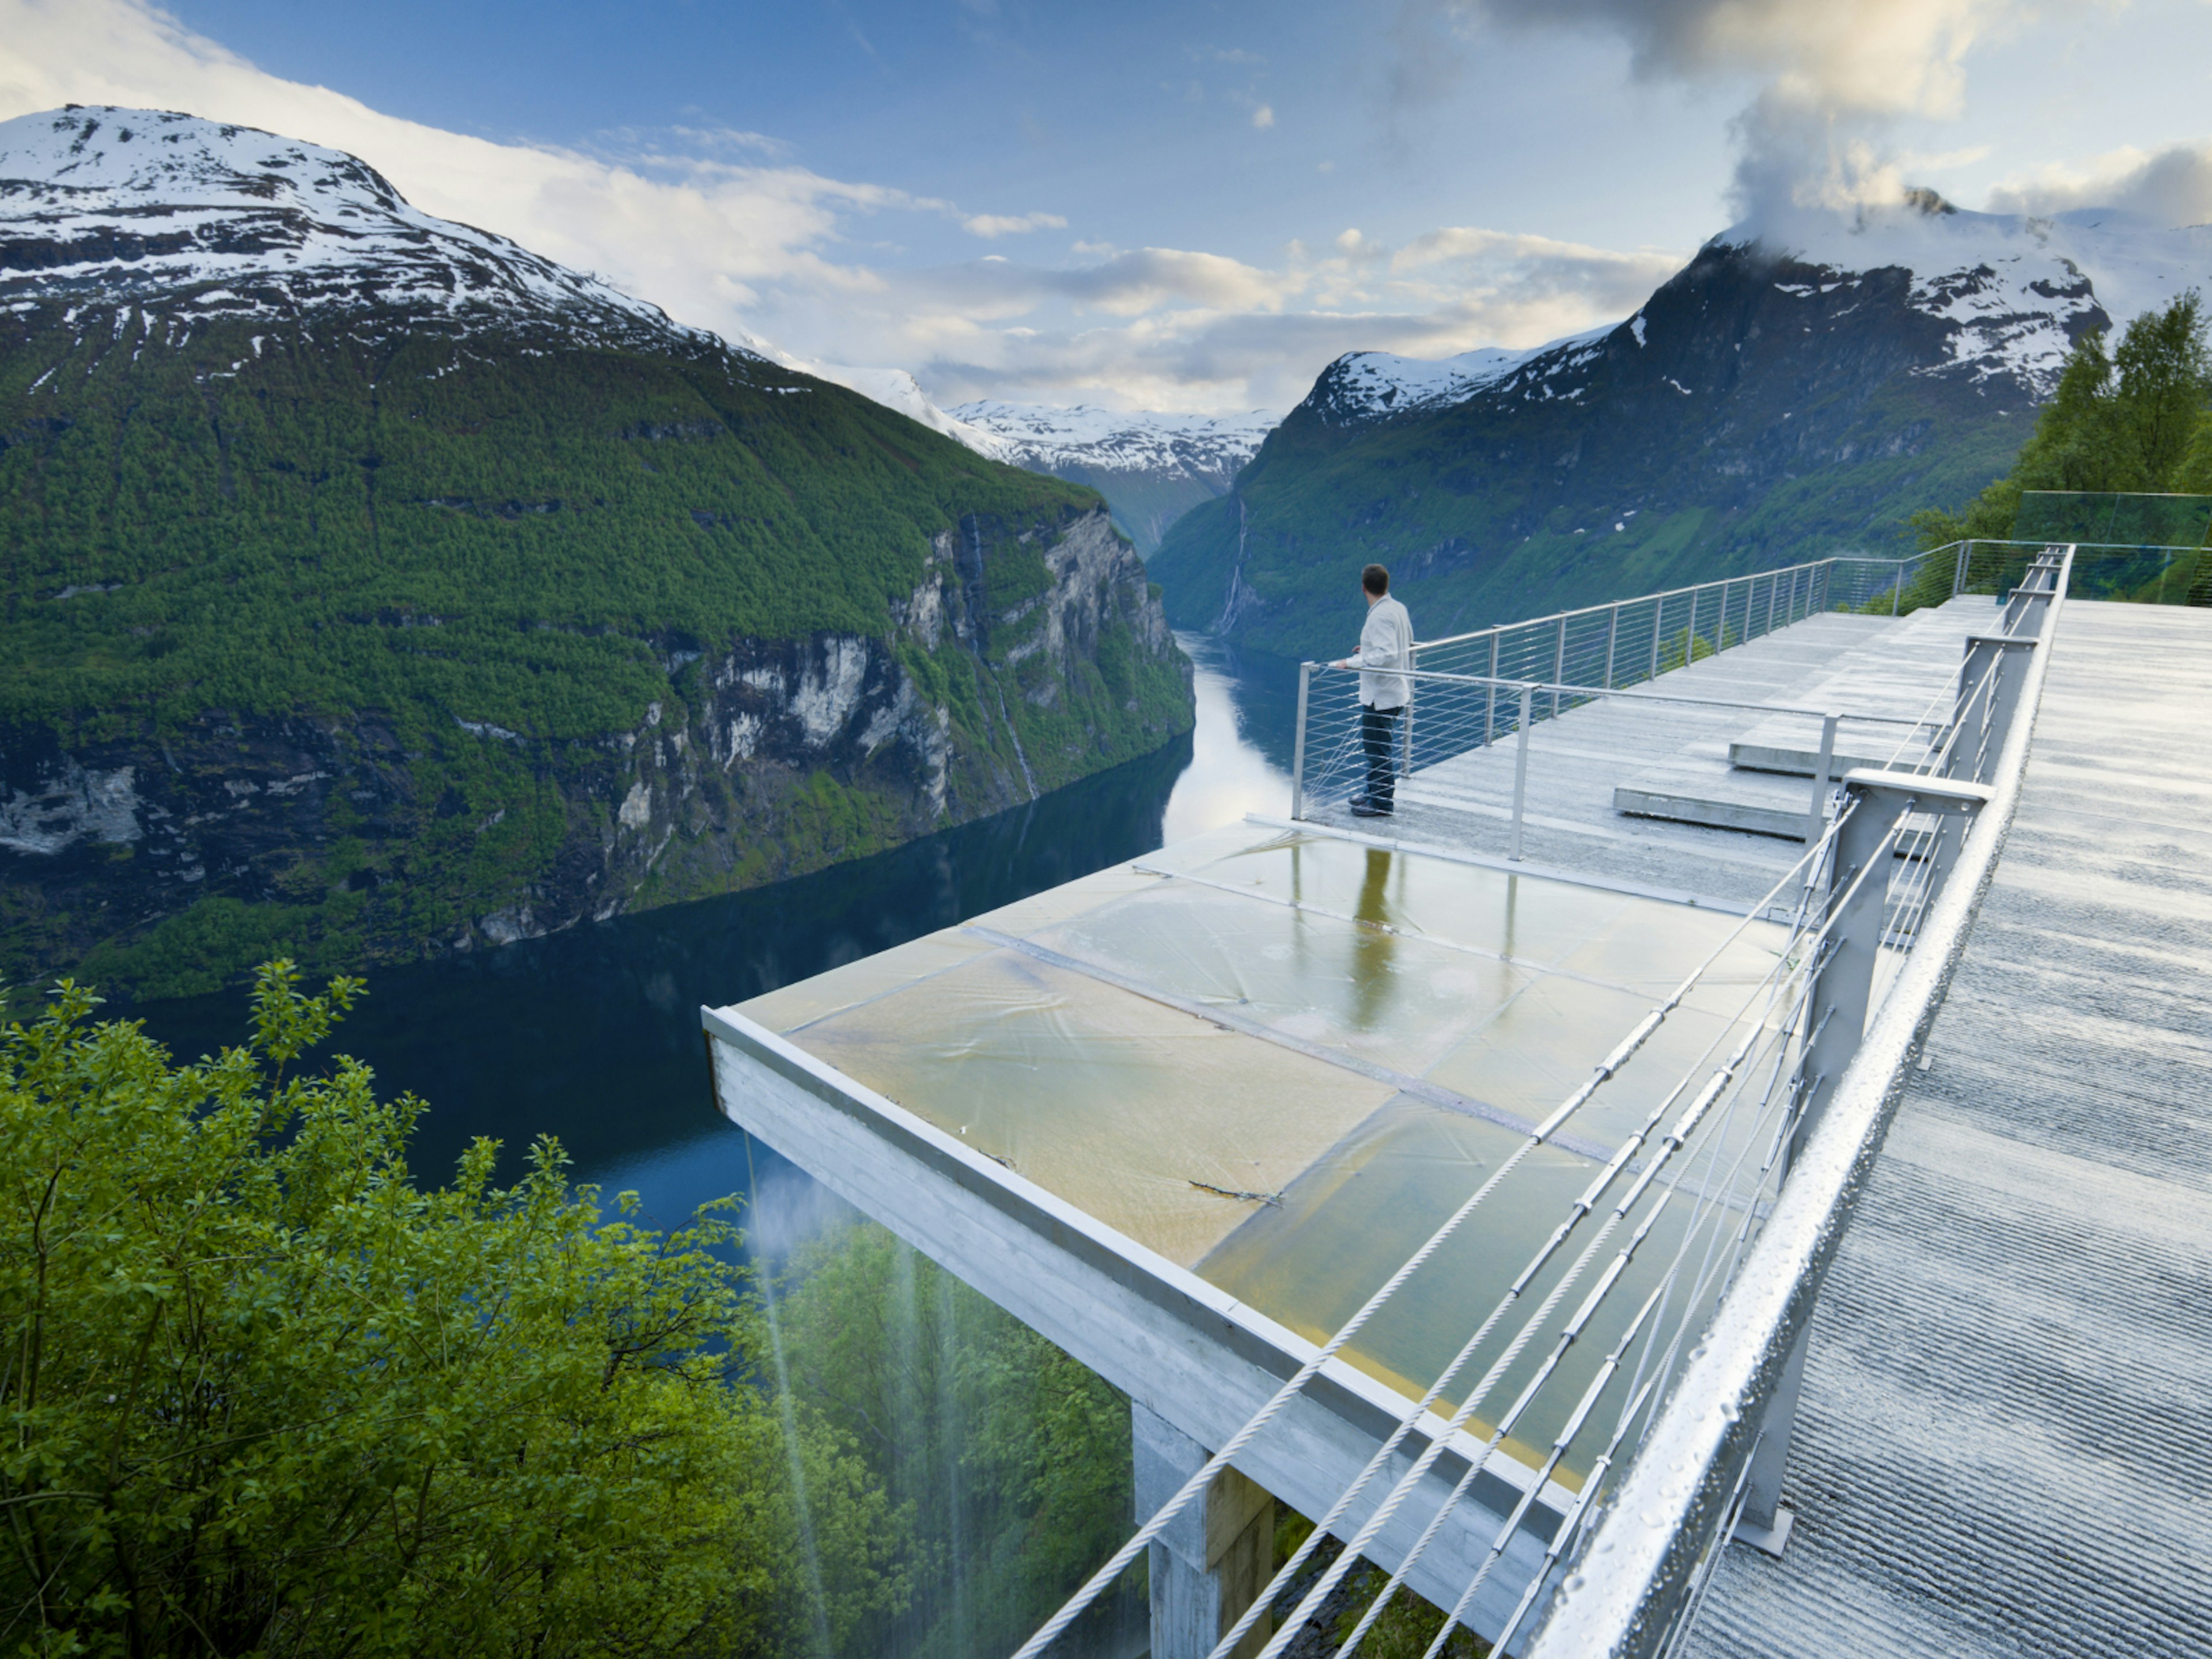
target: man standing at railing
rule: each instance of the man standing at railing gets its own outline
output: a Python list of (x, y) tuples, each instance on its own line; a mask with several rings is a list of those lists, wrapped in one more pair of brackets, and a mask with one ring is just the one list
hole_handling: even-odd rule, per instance
[(1352, 796), (1349, 809), (1357, 817), (1389, 816), (1394, 811), (1395, 761), (1401, 722), (1411, 698), (1413, 635), (1406, 606), (1389, 595), (1389, 571), (1380, 564), (1368, 564), (1362, 572), (1362, 587), (1368, 610), (1357, 656), (1334, 662), (1334, 668), (1360, 670), (1361, 733), (1368, 774), (1365, 792)]

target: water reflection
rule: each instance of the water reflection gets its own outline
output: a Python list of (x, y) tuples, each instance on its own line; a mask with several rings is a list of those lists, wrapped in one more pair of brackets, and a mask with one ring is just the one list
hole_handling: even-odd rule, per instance
[[(640, 1192), (653, 1218), (670, 1225), (704, 1200), (748, 1189), (744, 1139), (712, 1109), (697, 1007), (739, 1001), (1014, 901), (1255, 811), (1285, 811), (1288, 782), (1267, 754), (1287, 751), (1289, 696), (1273, 684), (1249, 684), (1210, 640), (1185, 641), (1197, 662), (1198, 730), (1164, 750), (1001, 815), (816, 874), (737, 895), (657, 910), (461, 958), (372, 974), (369, 994), (340, 1030), (336, 1045), (375, 1067), (381, 1093), (416, 1092), (431, 1104), (416, 1139), (413, 1165), (425, 1179), (441, 1180), (477, 1135), (502, 1139), (510, 1175), (534, 1135), (556, 1133), (573, 1156), (577, 1178)], [(815, 1231), (827, 1195), (798, 1170), (756, 1146), (757, 1185), (748, 1228), (770, 1254)], [(179, 1054), (196, 1055), (238, 1041), (246, 1029), (244, 993), (238, 991), (130, 1010)]]
[(1361, 925), (1353, 934), (1353, 1030), (1373, 1031), (1388, 999), (1397, 936), (1389, 926), (1388, 889), (1393, 856), (1387, 849), (1368, 848), (1354, 915)]
[[(1256, 738), (1276, 737), (1275, 725), (1285, 713), (1295, 720), (1295, 666), (1255, 658), (1252, 666), (1261, 676), (1259, 684), (1249, 685), (1236, 678), (1242, 663), (1212, 636), (1178, 635), (1177, 639), (1194, 662), (1197, 720), (1191, 761), (1181, 775), (1166, 805), (1164, 840), (1171, 843), (1255, 812), (1280, 817), (1290, 810), (1290, 776)], [(1288, 665), (1293, 696), (1287, 710), (1259, 687), (1273, 688)]]

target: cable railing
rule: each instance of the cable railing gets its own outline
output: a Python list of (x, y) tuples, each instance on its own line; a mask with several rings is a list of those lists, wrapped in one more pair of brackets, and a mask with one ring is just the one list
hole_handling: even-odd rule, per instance
[[(1335, 1653), (1351, 1659), (1486, 1472), (1513, 1463), (1519, 1497), (1495, 1525), (1425, 1659), (1436, 1659), (1525, 1530), (1542, 1539), (1542, 1556), (1498, 1628), (1477, 1630), (1499, 1654), (1655, 1656), (1673, 1651), (1688, 1628), (1728, 1538), (1787, 1531), (1778, 1501), (1810, 1310), (1894, 1102), (1894, 1082), (1932, 1019), (2008, 821), (2074, 550), (2032, 558), (1996, 629), (1972, 640), (1960, 679), (1920, 722), (1930, 736), (1905, 766), (1848, 772), (1838, 805), (1790, 869), (1672, 992), (1652, 1005), (1601, 1062), (1017, 1653), (1039, 1656), (1255, 1440), (1538, 1149), (1572, 1136), (1659, 1030), (1690, 1001), (1717, 1018), (1709, 1038), (1564, 1210), (1494, 1304), (1467, 1310), (1468, 1335), (1208, 1656), (1225, 1659), (1274, 1614), (1260, 1659), (1279, 1659), (1364, 1558), (1394, 1554), (1383, 1585)], [(1518, 720), (1535, 696), (1589, 694), (1560, 674), (1574, 629), (1555, 630), (1552, 679), (1524, 684)], [(1715, 970), (1747, 939), (1771, 952), (1771, 965), (1748, 987)], [(1448, 1449), (1463, 1450), (1464, 1471), (1439, 1504), (1426, 1480)], [(1337, 1558), (1285, 1608), (1323, 1538), (1344, 1539)], [(1528, 1460), (1505, 1443), (1537, 1419), (1559, 1425)], [(1421, 1523), (1411, 1544), (1377, 1545), (1400, 1516)], [(1503, 677), (1425, 672), (1487, 694)], [(1583, 1366), (1577, 1348), (1603, 1340), (1602, 1357)], [(1580, 1480), (1561, 1503), (1563, 1466)]]
[[(1360, 701), (1361, 672), (1318, 662), (1301, 665), (1291, 816), (1296, 819), (1363, 795), (1393, 799), (1398, 781), (1443, 762), (1510, 741), (1516, 744), (1510, 855), (1519, 859), (1525, 821), (1528, 733), (1538, 725), (1596, 701), (1652, 701), (1824, 720), (1823, 744), (1834, 744), (1835, 711), (1701, 696), (1656, 684), (1668, 673), (1826, 611), (1897, 616), (1972, 592), (2008, 600), (2051, 556), (2048, 544), (1976, 541), (1949, 544), (1908, 559), (1834, 558), (1415, 644), (1405, 680), (1412, 698), (1381, 733)], [(2191, 548), (2074, 547), (2070, 566), (2074, 598), (2212, 605), (2212, 556)], [(1855, 727), (1895, 726), (1903, 733), (1892, 764), (1922, 769), (1945, 726), (1940, 692), (1919, 719), (1857, 711), (1844, 715)], [(1815, 769), (1806, 836), (1817, 836), (1830, 791), (1829, 750)]]
[[(1577, 1544), (1584, 1569), (1566, 1577), (1528, 1651), (1530, 1659), (1652, 1656), (1674, 1652), (1688, 1632), (1724, 1546), (1741, 1524), (1773, 1528), (1813, 1307), (1896, 1107), (1905, 1068), (1920, 1050), (1956, 965), (2017, 803), (2052, 641), (2076, 555), (2070, 545), (2032, 561), (1978, 665), (1970, 655), (1944, 745), (1924, 772), (1853, 772), (1831, 869), (1886, 865), (1884, 905), (1848, 897), (1828, 905), (1836, 951), (1812, 994), (1819, 1034), (1807, 1048), (1806, 1068), (1818, 1078), (1793, 1137), (1790, 1177), (1700, 1335), (1698, 1351), (1651, 1422), (1638, 1455), (1611, 1493), (1583, 1492)], [(1900, 938), (1911, 949), (1876, 1000), (1870, 968)]]
[(1909, 608), (1905, 597), (1932, 568), (1948, 579), (1958, 562), (1948, 549), (1898, 560), (1837, 557), (1656, 593), (1415, 644), (1413, 650), (1413, 700), (1391, 725), (1387, 757), (1379, 750), (1360, 702), (1358, 673), (1314, 662), (1301, 666), (1291, 817), (1304, 817), (1308, 803), (1332, 800), (1468, 751), (1518, 735), (1529, 725), (1584, 704), (1595, 694), (1633, 688), (1825, 611)]

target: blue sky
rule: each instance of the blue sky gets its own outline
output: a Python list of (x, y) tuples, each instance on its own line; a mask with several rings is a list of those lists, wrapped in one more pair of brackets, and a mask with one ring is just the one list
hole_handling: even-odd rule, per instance
[[(1333, 237), (1348, 226), (1399, 240), (1444, 224), (1545, 222), (1554, 235), (1679, 241), (1684, 205), (1709, 229), (1728, 167), (1727, 98), (1630, 82), (1626, 46), (1600, 33), (1526, 32), (1493, 44), (1456, 43), (1467, 72), (1449, 76), (1396, 6), (1235, 3), (998, 4), (924, 0), (906, 3), (678, 4), (633, 9), (397, 0), (373, 8), (304, 7), (259, 0), (185, 0), (173, 13), (277, 75), (333, 86), (394, 115), (491, 137), (622, 149), (626, 136), (683, 126), (761, 134), (811, 167), (1005, 213), (1052, 212), (1071, 219), (1071, 240), (1192, 247), (1263, 258), (1289, 239)], [(901, 239), (928, 256), (927, 226)], [(1595, 82), (1609, 96), (1561, 95)]]
[(618, 8), (508, 0), (386, 0), (374, 8), (238, 0), (0, 0), (0, 118), (70, 100), (180, 106), (355, 149), (428, 210), (469, 220), (612, 277), (692, 323), (760, 337), (811, 362), (905, 368), (943, 403), (978, 396), (1207, 410), (1287, 405), (1338, 351), (1370, 347), (1433, 356), (1492, 343), (1524, 345), (1619, 316), (1761, 191), (1850, 204), (1910, 182), (1931, 184), (1966, 205), (2038, 210), (2112, 200), (2172, 222), (2212, 218), (2212, 5), (2196, 0), (2028, 4), (2026, 0), (1378, 0), (1029, 5), (1012, 0), (793, 0), (775, 5), (694, 0)]

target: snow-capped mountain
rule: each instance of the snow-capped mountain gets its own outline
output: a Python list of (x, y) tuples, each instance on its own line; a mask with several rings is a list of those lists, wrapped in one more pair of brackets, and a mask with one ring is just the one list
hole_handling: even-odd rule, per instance
[[(1507, 375), (1520, 364), (1589, 336), (1577, 335), (1522, 350), (1488, 346), (1441, 360), (1416, 359), (1379, 351), (1349, 353), (1334, 362), (1322, 376), (1333, 415), (1341, 420), (1359, 420), (1443, 407), (1462, 401)], [(1595, 332), (1601, 334), (1614, 325), (1607, 325)]]
[[(421, 212), (369, 165), (345, 152), (184, 113), (107, 106), (74, 106), (0, 122), (0, 310), (63, 297), (87, 307), (137, 303), (140, 331), (187, 332), (195, 318), (288, 318), (317, 307), (404, 308), (417, 327), (428, 314), (459, 328), (485, 321), (552, 328), (565, 338), (649, 344), (675, 339), (720, 350), (721, 337), (676, 324), (657, 307), (539, 256), (501, 236)], [(816, 363), (742, 334), (732, 349), (852, 389), (996, 460), (1011, 459), (998, 439), (945, 415), (906, 371)]]
[[(357, 158), (263, 132), (157, 111), (69, 108), (0, 125), (0, 874), (8, 894), (36, 896), (0, 915), (0, 958), (26, 983), (112, 943), (168, 988), (213, 988), (250, 962), (223, 954), (280, 923), (331, 968), (510, 942), (634, 908), (777, 878), (1006, 808), (1163, 745), (1188, 726), (1188, 673), (1143, 568), (1090, 492), (969, 455), (883, 404), (925, 400), (896, 373), (855, 395), (788, 362), (674, 324), (654, 307), (498, 237), (420, 213)], [(264, 919), (217, 933), (179, 920), (210, 902)]]
[(1091, 485), (1104, 495), (1122, 526), (1147, 554), (1176, 518), (1197, 502), (1224, 494), (1281, 417), (1263, 410), (1223, 416), (1109, 410), (1085, 405), (1061, 407), (985, 400), (957, 405), (947, 411), (953, 420), (993, 446), (963, 439), (999, 459)]
[(611, 338), (706, 337), (677, 326), (659, 308), (532, 253), (505, 238), (422, 213), (365, 162), (340, 151), (179, 112), (73, 106), (0, 123), (0, 306), (20, 310), (38, 300), (157, 307), (173, 326), (188, 327), (194, 318), (291, 318), (319, 306), (403, 307), (411, 314), (535, 322)]
[(1149, 563), (1178, 625), (1223, 629), (1271, 651), (1310, 651), (1327, 643), (1316, 624), (1346, 567), (1371, 559), (1391, 566), (1422, 629), (1441, 633), (1838, 552), (1885, 558), (1911, 551), (1913, 512), (1961, 504), (2009, 466), (2074, 343), (2212, 282), (2212, 226), (2172, 228), (2094, 210), (2041, 218), (1961, 212), (1924, 191), (1892, 206), (1847, 214), (1796, 210), (1736, 225), (1716, 236), (1627, 319), (1528, 351), (1486, 350), (1436, 363), (1356, 353), (1333, 362), (1237, 479), (1232, 499), (1200, 505), (1178, 522)]
[[(2112, 210), (2082, 210), (2050, 218), (1961, 211), (1929, 191), (1913, 191), (1903, 204), (1845, 215), (1819, 209), (1786, 210), (1736, 224), (1710, 240), (1701, 257), (1732, 252), (1787, 260), (1796, 269), (1774, 278), (1778, 292), (1803, 300), (1850, 289), (1869, 272), (1903, 270), (1911, 278), (1905, 305), (1941, 325), (1942, 359), (1928, 369), (1956, 368), (1972, 381), (2005, 380), (2039, 399), (2052, 389), (2069, 343), (2087, 327), (2110, 325), (2166, 303), (2212, 268), (2212, 225), (2172, 229)], [(1418, 360), (1381, 352), (1347, 353), (1324, 370), (1307, 403), (1326, 419), (1340, 425), (1437, 411), (1505, 384), (1535, 398), (1565, 395), (1576, 369), (1595, 359), (1595, 344), (1623, 326), (1641, 346), (1648, 320), (1642, 310), (1632, 318), (1529, 349), (1484, 348), (1443, 360)]]

